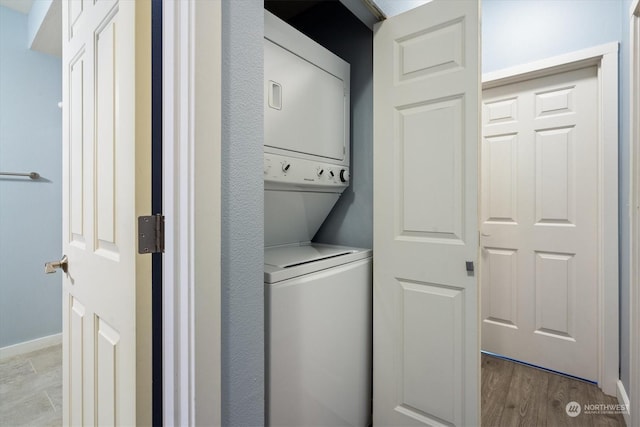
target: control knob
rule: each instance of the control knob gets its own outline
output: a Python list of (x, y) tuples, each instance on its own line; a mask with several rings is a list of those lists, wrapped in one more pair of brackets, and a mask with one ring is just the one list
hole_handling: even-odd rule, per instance
[(282, 165), (282, 171), (286, 173), (290, 169), (291, 165), (289, 162), (283, 162)]
[(340, 172), (340, 181), (344, 183), (348, 181), (349, 179), (349, 174), (348, 170), (344, 169), (343, 168)]

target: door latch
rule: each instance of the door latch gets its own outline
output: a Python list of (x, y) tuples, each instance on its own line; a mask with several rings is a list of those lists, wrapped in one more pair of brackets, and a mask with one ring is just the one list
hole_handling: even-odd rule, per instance
[(466, 266), (466, 271), (469, 273), (473, 273), (474, 271), (474, 262), (472, 261), (467, 261), (465, 262)]

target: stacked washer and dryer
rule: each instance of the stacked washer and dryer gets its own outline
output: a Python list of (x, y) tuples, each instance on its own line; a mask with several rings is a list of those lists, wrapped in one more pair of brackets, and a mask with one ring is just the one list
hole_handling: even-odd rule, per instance
[(273, 426), (366, 426), (371, 421), (371, 326), (372, 252), (368, 249), (312, 243), (312, 239), (349, 183), (350, 65), (270, 13), (265, 11), (265, 109), (264, 175), (265, 229), (264, 271), (266, 315), (267, 424)]

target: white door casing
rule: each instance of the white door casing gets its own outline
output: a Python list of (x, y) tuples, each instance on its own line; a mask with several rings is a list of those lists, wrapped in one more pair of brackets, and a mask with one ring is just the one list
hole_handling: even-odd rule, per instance
[(374, 335), (373, 424), (382, 426), (419, 425), (479, 425), (479, 338), (477, 277), (466, 271), (466, 261), (476, 262), (478, 253), (478, 174), (480, 71), (479, 1), (434, 1), (376, 25), (374, 36)]
[(102, 1), (75, 0), (63, 2), (63, 250), (68, 256), (69, 268), (63, 279), (63, 420), (65, 425), (151, 425), (151, 256), (137, 254), (136, 216), (150, 213), (151, 190), (150, 169), (151, 163), (150, 80), (151, 10), (149, 1)]
[(615, 395), (618, 374), (618, 297), (617, 134), (617, 44), (613, 43), (548, 59), (483, 76), (484, 100), (482, 227), (483, 266), (482, 287), (483, 349), (597, 381), (605, 393)]
[(599, 313), (597, 289), (598, 145), (598, 91), (596, 66), (589, 67), (488, 89), (483, 92), (483, 117), (481, 210), (482, 284), (482, 349), (593, 381), (598, 378), (597, 319)]
[(165, 425), (207, 425), (216, 426), (221, 424), (221, 239), (221, 187), (220, 183), (221, 115), (221, 1), (185, 1), (163, 0), (163, 211), (166, 217), (166, 237), (163, 264), (163, 417)]
[(629, 426), (640, 425), (640, 1), (636, 0), (632, 2), (630, 13), (630, 76), (631, 82), (630, 116), (629, 120), (630, 124), (631, 175), (630, 196), (631, 235), (630, 267), (630, 328), (630, 382), (629, 386), (630, 412), (625, 418)]

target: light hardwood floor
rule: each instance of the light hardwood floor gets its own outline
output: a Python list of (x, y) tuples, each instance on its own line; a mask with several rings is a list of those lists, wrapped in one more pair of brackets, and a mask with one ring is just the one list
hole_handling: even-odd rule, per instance
[(62, 426), (62, 352), (61, 345), (54, 346), (11, 358), (0, 362), (0, 426)]
[[(625, 427), (623, 416), (619, 414), (588, 414), (585, 405), (600, 404), (618, 404), (617, 399), (606, 395), (595, 385), (506, 360), (482, 354), (482, 401), (482, 427), (515, 426), (549, 427), (564, 426), (595, 427), (603, 426), (612, 427)], [(578, 402), (582, 407), (582, 413), (574, 417), (567, 416), (566, 405), (570, 402)]]

